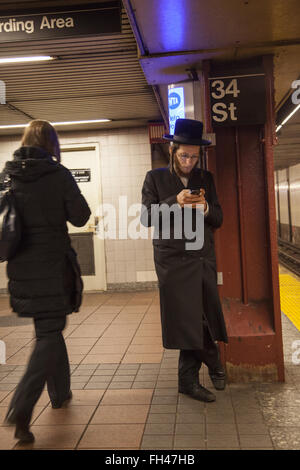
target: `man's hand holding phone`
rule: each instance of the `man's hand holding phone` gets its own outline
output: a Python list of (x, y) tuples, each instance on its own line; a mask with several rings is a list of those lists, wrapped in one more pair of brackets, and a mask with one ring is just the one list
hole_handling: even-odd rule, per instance
[(207, 207), (207, 203), (204, 196), (206, 191), (202, 188), (201, 188), (194, 190), (186, 189), (182, 190), (177, 196), (177, 201), (181, 208), (185, 206), (183, 205), (188, 205), (196, 209), (199, 204), (203, 204), (204, 206), (204, 211), (206, 211)]

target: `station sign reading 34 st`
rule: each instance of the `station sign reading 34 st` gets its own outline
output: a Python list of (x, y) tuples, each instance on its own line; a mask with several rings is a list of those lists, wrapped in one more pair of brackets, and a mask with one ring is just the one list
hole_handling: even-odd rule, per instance
[(257, 124), (264, 124), (266, 119), (265, 79), (264, 74), (255, 74), (253, 75), (227, 76), (209, 78), (210, 82), (211, 113), (213, 126), (233, 126)]

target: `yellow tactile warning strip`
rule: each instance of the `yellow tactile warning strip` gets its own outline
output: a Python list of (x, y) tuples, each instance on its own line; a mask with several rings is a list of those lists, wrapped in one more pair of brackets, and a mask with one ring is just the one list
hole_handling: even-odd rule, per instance
[(295, 326), (300, 332), (300, 281), (288, 274), (280, 274), (279, 277), (280, 286), (281, 308), (282, 312), (286, 315)]

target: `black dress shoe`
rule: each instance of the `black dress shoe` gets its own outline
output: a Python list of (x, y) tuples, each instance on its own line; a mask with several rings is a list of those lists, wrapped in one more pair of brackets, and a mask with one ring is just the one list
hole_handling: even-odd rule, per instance
[(35, 439), (33, 433), (29, 431), (29, 426), (18, 424), (16, 425), (15, 438), (18, 439), (20, 443), (30, 443), (34, 442)]
[(209, 370), (209, 375), (214, 386), (216, 390), (224, 390), (226, 385), (226, 374), (223, 368), (219, 368), (212, 371)]
[(72, 398), (73, 396), (72, 391), (70, 391), (67, 398), (62, 402), (60, 403), (56, 402), (52, 402), (52, 407), (53, 409), (57, 409), (62, 408), (62, 407), (67, 405)]
[(197, 400), (205, 402), (212, 402), (216, 400), (216, 396), (213, 393), (206, 389), (202, 386), (199, 384), (195, 383), (187, 386), (185, 385), (179, 385), (179, 393), (181, 393), (186, 394)]

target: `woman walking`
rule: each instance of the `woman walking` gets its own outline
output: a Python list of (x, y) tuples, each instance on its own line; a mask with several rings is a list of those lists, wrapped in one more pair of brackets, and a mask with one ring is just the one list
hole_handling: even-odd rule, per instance
[(67, 350), (62, 332), (66, 324), (66, 316), (74, 311), (78, 311), (81, 303), (83, 285), (75, 251), (71, 248), (66, 221), (76, 226), (83, 226), (89, 220), (90, 210), (75, 181), (69, 170), (60, 164), (60, 147), (56, 130), (46, 121), (34, 120), (27, 126), (22, 139), (21, 147), (14, 154), (13, 160), (6, 163), (2, 176), (9, 175), (22, 225), (22, 240), (15, 255), (7, 262), (8, 285), (11, 307), (21, 317), (32, 317), (34, 321), (36, 342), (25, 373), (13, 395), (6, 418), (7, 422), (16, 426), (15, 437), (24, 442), (34, 442), (34, 437), (29, 428), (33, 410), (46, 384), (53, 408), (59, 408), (72, 397), (70, 386), (70, 370)]

